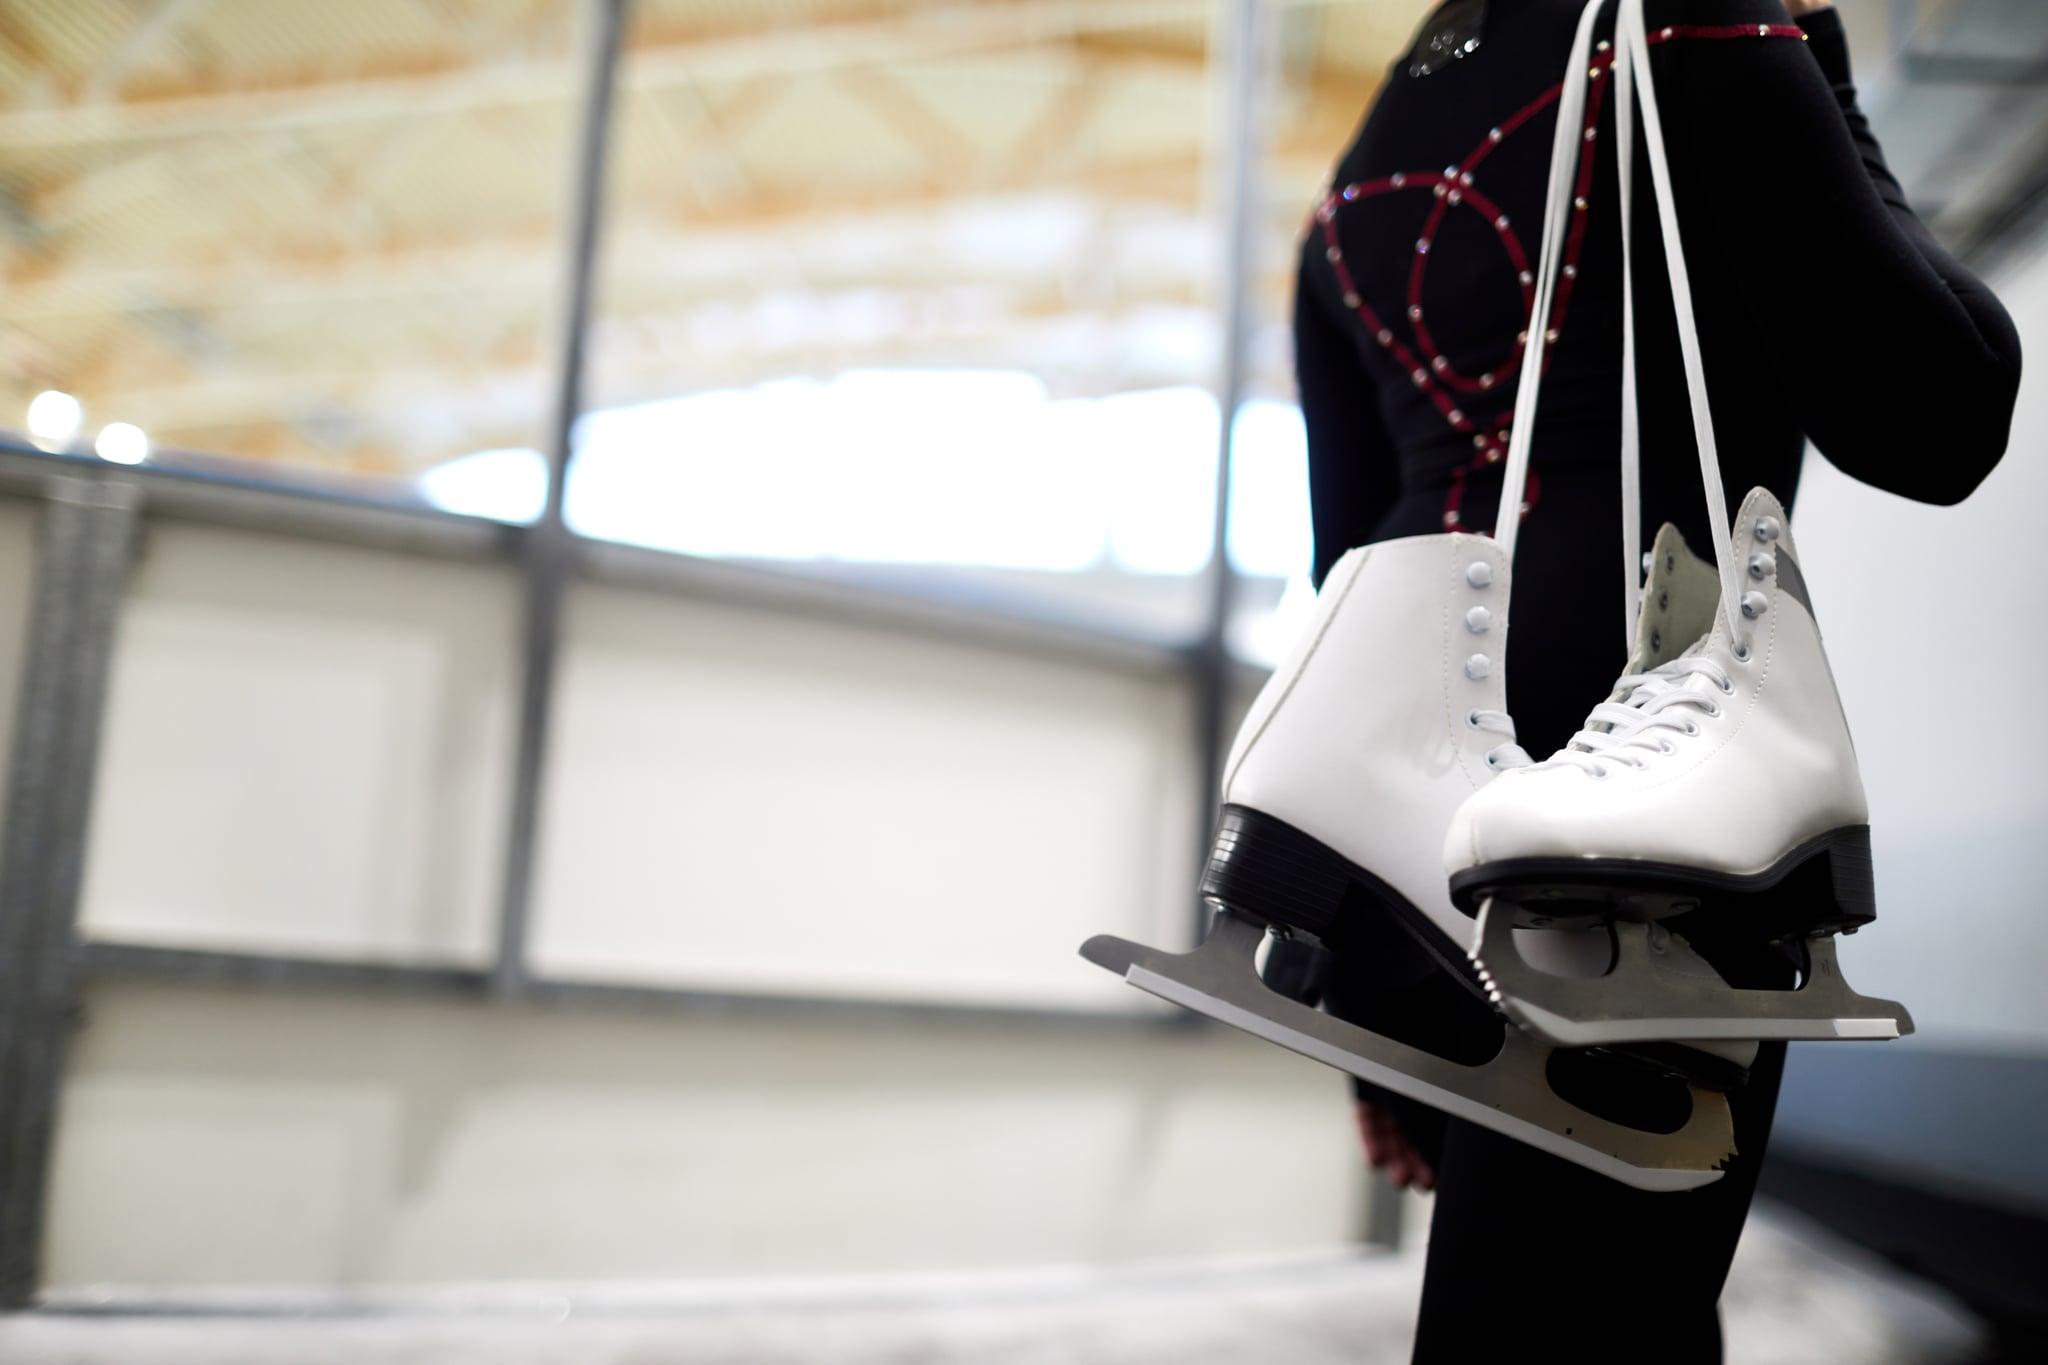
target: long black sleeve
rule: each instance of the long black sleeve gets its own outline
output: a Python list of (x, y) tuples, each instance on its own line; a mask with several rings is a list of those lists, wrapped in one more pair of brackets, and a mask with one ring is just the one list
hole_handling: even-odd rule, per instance
[[(2011, 319), (1987, 287), (1941, 248), (1908, 206), (1856, 101), (1843, 26), (1832, 10), (1805, 17), (1809, 41), (1670, 43), (1669, 135), (1685, 139), (1692, 203), (1680, 197), (1681, 214), (1707, 212), (1730, 277), (1758, 322), (1757, 343), (1769, 352), (1800, 425), (1830, 461), (1859, 480), (1917, 500), (1945, 504), (1958, 502), (1979, 484), (2005, 451), (2020, 374), (2020, 342)], [(1788, 22), (1780, 0), (1691, 0), (1682, 22), (1710, 25)]]
[(1375, 523), (1398, 494), (1398, 474), (1392, 438), (1379, 416), (1371, 379), (1338, 319), (1327, 314), (1309, 279), (1297, 282), (1294, 324), (1298, 386), (1307, 439), (1314, 550), (1313, 580), (1318, 589), (1333, 566), (1348, 549), (1366, 542)]

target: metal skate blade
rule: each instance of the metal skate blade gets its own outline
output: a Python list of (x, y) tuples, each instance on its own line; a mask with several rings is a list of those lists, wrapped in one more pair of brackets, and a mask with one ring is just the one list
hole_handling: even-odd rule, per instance
[(1505, 1032), (1503, 1049), (1483, 1066), (1464, 1066), (1349, 1024), (1268, 990), (1255, 971), (1254, 956), (1266, 932), (1261, 926), (1227, 912), (1218, 915), (1204, 943), (1190, 954), (1170, 954), (1112, 936), (1093, 937), (1080, 950), (1088, 960), (1120, 974), (1133, 986), (1457, 1117), (1464, 1118), (1636, 1188), (1660, 1192), (1689, 1189), (1715, 1182), (1735, 1150), (1731, 1116), (1724, 1096), (1691, 1088), (1691, 1115), (1680, 1130), (1664, 1135), (1626, 1127), (1573, 1106), (1553, 1092), (1545, 1071), (1550, 1050), (1514, 1029)]
[(1741, 989), (1677, 970), (1673, 955), (1652, 943), (1659, 930), (1643, 922), (1615, 921), (1616, 961), (1605, 977), (1581, 978), (1553, 975), (1528, 964), (1515, 941), (1511, 907), (1491, 898), (1481, 904), (1472, 959), (1491, 997), (1513, 1023), (1557, 1047), (1582, 1047), (1643, 1041), (1774, 1040), (1796, 1041), (1893, 1039), (1913, 1032), (1912, 1018), (1900, 1003), (1859, 995), (1841, 977), (1833, 937), (1810, 940), (1808, 981), (1793, 991)]

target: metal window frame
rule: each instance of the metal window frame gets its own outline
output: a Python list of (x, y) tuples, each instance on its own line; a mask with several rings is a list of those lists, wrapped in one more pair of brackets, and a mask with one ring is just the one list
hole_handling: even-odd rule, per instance
[[(587, 0), (581, 127), (572, 172), (545, 513), (533, 528), (216, 474), (117, 466), (74, 454), (52, 454), (0, 437), (0, 493), (39, 501), (41, 533), (13, 751), (6, 759), (7, 822), (0, 832), (0, 1312), (32, 1306), (39, 1288), (50, 1165), (66, 1053), (85, 982), (102, 979), (413, 994), (475, 1002), (514, 997), (537, 1004), (652, 1009), (702, 1015), (1001, 1025), (1039, 1030), (1202, 1030), (1206, 1022), (1184, 1012), (958, 1005), (788, 994), (756, 995), (537, 977), (526, 963), (532, 884), (564, 600), (572, 581), (619, 584), (1031, 651), (1149, 675), (1180, 675), (1191, 687), (1201, 775), (1196, 811), (1205, 848), (1224, 756), (1223, 729), (1232, 694), (1263, 675), (1229, 656), (1226, 627), (1241, 586), (1228, 554), (1235, 417), (1244, 400), (1259, 107), (1265, 51), (1263, 0), (1215, 0), (1215, 35), (1227, 48), (1219, 82), (1224, 155), (1218, 178), (1227, 246), (1223, 287), (1225, 362), (1218, 386), (1221, 427), (1204, 630), (1191, 644), (1150, 639), (1035, 606), (965, 603), (589, 540), (566, 527), (561, 512), (583, 382), (621, 54), (630, 18), (630, 0)], [(78, 941), (78, 903), (104, 699), (131, 554), (146, 515), (453, 559), (517, 562), (523, 574), (523, 642), (512, 799), (502, 850), (501, 895), (491, 962), (483, 966), (343, 960)], [(1197, 905), (1191, 928), (1199, 936), (1208, 913)]]

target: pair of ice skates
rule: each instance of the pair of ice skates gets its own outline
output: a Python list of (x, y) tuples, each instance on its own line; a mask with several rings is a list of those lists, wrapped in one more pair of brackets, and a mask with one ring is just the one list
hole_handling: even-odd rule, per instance
[[(1726, 1096), (1758, 1039), (1895, 1038), (1913, 1027), (1899, 1005), (1856, 995), (1839, 976), (1832, 939), (1875, 918), (1866, 807), (1854, 752), (1782, 506), (1766, 489), (1751, 491), (1731, 523), (1726, 511), (1637, 0), (1621, 0), (1614, 42), (1626, 281), (1630, 148), (1637, 83), (1716, 545), (1708, 564), (1668, 524), (1639, 561), (1633, 324), (1625, 332), (1622, 469), (1631, 657), (1613, 691), (1564, 750), (1536, 764), (1517, 746), (1506, 707), (1505, 650), (1514, 545), (1563, 237), (1598, 0), (1582, 19), (1561, 99), (1537, 285), (1495, 535), (1444, 533), (1355, 548), (1328, 575), (1313, 619), (1248, 713), (1225, 765), (1220, 819), (1201, 892), (1217, 913), (1203, 946), (1178, 956), (1102, 935), (1081, 951), (1142, 989), (1642, 1189), (1681, 1190), (1713, 1182), (1735, 1149)], [(1351, 1025), (1266, 988), (1256, 962), (1268, 934), (1355, 945), (1390, 919), (1510, 1021), (1490, 1058), (1451, 1058)], [(1673, 1119), (1606, 1111), (1560, 1092), (1557, 1059), (1570, 1049), (1599, 1049), (1645, 1059), (1683, 1082), (1688, 1111)], [(1799, 960), (1797, 989), (1734, 989), (1694, 947), (1773, 944)]]

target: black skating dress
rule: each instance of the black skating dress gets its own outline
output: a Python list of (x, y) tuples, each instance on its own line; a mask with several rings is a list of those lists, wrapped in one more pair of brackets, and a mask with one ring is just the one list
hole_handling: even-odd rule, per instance
[[(1829, 10), (1793, 22), (1778, 0), (1647, 0), (1647, 21), (1730, 508), (1759, 483), (1791, 506), (1806, 442), (1852, 477), (1915, 500), (1946, 505), (1967, 497), (2004, 453), (2021, 370), (2017, 331), (1991, 291), (1941, 249), (1908, 207), (1856, 103), (1841, 20)], [(1479, 48), (1421, 78), (1399, 61), (1306, 229), (1295, 317), (1299, 387), (1308, 436), (1317, 583), (1347, 548), (1392, 537), (1492, 526), (1528, 307), (1560, 74), (1581, 8), (1580, 0), (1490, 0)], [(1775, 1102), (1784, 1046), (1767, 1043), (1735, 1101), (1739, 1155), (1725, 1179), (1692, 1194), (1643, 1194), (1483, 1130), (1380, 1095), (1435, 1166), (1439, 1182), (1416, 1359), (1719, 1360), (1716, 1302), (1751, 1197)], [(1618, 674), (1620, 281), (1607, 46), (1597, 51), (1580, 200), (1550, 328), (1556, 331), (1536, 426), (1530, 506), (1517, 552), (1508, 699), (1525, 747), (1540, 757), (1563, 744)], [(1644, 543), (1669, 519), (1698, 547), (1711, 543), (1646, 169), (1639, 146), (1636, 238), (1644, 464)], [(1326, 1000), (1333, 1012), (1427, 1045), (1491, 1026), (1467, 995), (1402, 942), (1343, 960)], [(1769, 984), (1781, 963), (1718, 964), (1740, 984)]]

